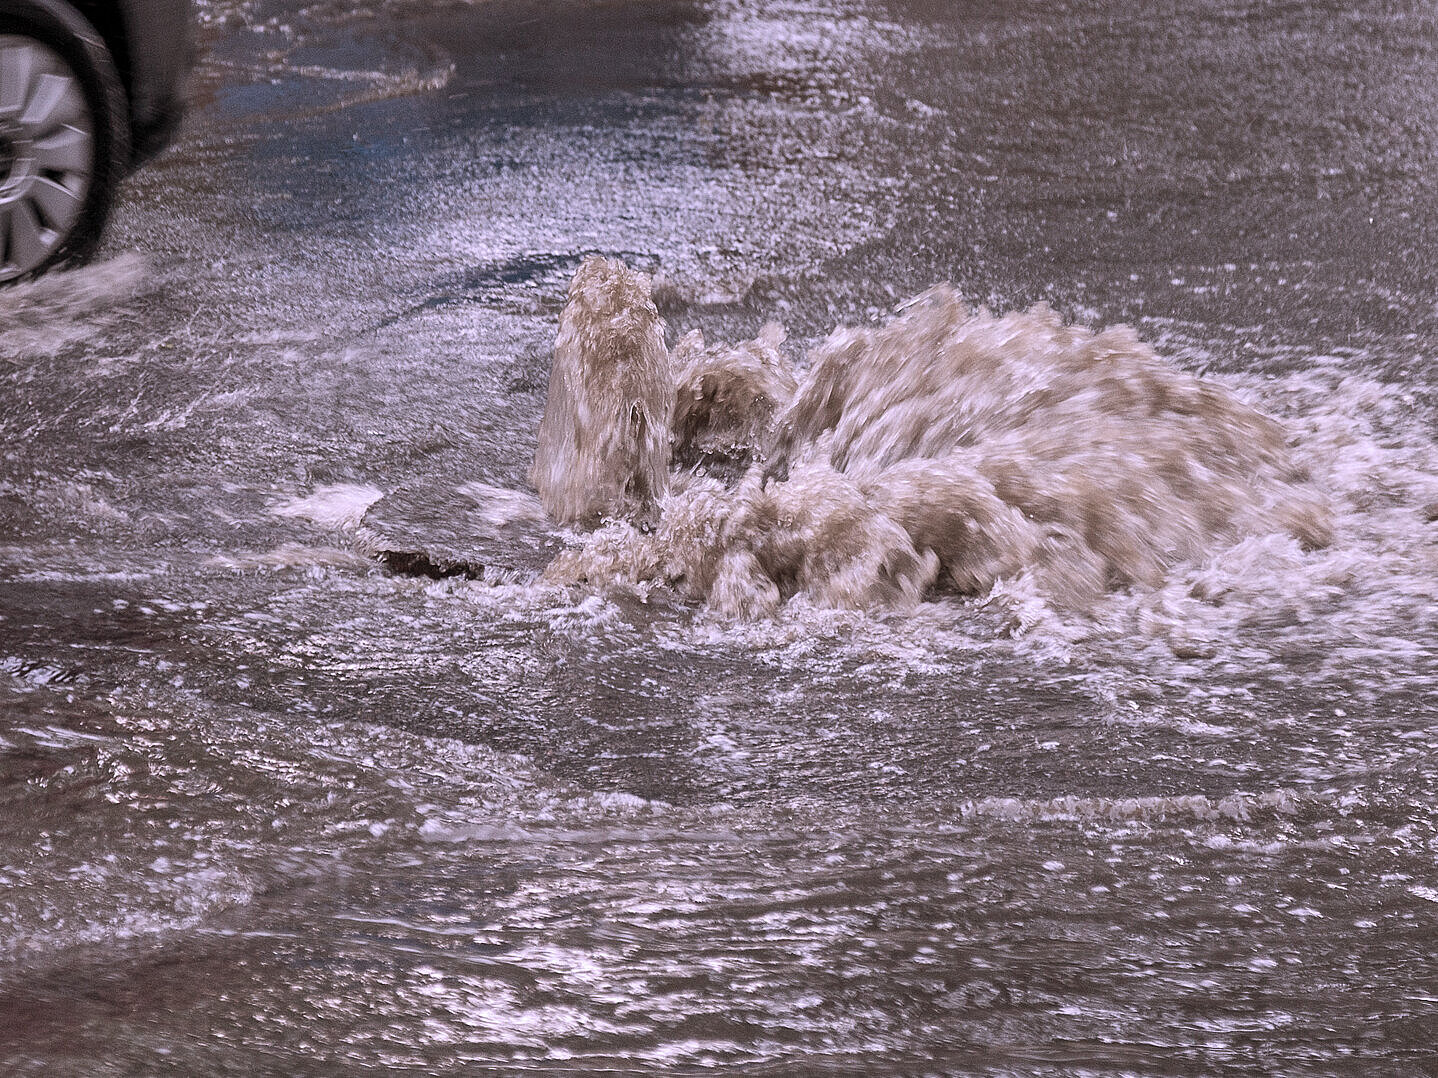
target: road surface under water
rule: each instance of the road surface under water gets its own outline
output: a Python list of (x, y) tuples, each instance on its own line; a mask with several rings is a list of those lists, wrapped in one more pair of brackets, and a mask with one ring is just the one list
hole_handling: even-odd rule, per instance
[[(15, 1074), (708, 1073), (861, 1075), (1429, 1074), (1438, 1066), (1438, 722), (1438, 312), (1437, 21), (1423, 4), (740, 2), (345, 4), (214, 0), (205, 4), (196, 107), (178, 146), (131, 181), (99, 264), (0, 294), (0, 1070)], [(473, 491), (525, 487), (568, 279), (591, 252), (651, 273), (670, 334), (742, 341), (781, 321), (786, 358), (800, 364), (833, 327), (883, 325), (897, 303), (941, 281), (997, 312), (1045, 301), (1072, 323), (1131, 326), (1163, 356), (1283, 423), (1290, 453), (1333, 507), (1333, 541), (1313, 550), (1280, 533), (1252, 535), (1076, 612), (1010, 588), (1001, 602), (945, 596), (896, 612), (790, 602), (771, 617), (726, 619), (668, 589), (569, 587), (396, 575), (370, 555), (363, 515), (387, 498), (413, 506), (421, 545), (474, 509)]]

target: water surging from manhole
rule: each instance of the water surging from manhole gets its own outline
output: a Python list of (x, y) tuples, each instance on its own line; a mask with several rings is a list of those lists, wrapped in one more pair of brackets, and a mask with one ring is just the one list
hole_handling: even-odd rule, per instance
[(1311, 547), (1330, 540), (1330, 509), (1288, 453), (1282, 426), (1221, 387), (1175, 369), (1122, 325), (1102, 332), (1065, 324), (1045, 306), (999, 316), (970, 309), (948, 285), (916, 297), (882, 328), (839, 328), (817, 348), (802, 374), (780, 352), (784, 331), (771, 324), (753, 342), (708, 346), (693, 332), (668, 351), (647, 278), (615, 261), (591, 257), (577, 272), (563, 313), (533, 476), (546, 510), (560, 523), (600, 524), (581, 545), (560, 555), (545, 573), (551, 583), (660, 583), (735, 619), (764, 618), (797, 594), (819, 605), (859, 609), (910, 607), (935, 588), (977, 596), (1005, 577), (1027, 577), (1055, 606), (1081, 610), (1107, 591), (1131, 585), (1157, 586), (1170, 568), (1249, 535), (1285, 532)]

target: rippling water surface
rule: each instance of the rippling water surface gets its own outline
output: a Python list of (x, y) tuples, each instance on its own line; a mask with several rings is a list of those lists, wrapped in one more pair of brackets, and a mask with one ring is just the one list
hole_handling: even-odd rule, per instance
[[(1438, 1021), (1438, 483), (1434, 17), (1420, 4), (957, 5), (904, 2), (373, 5), (208, 2), (194, 113), (178, 147), (131, 181), (100, 263), (0, 294), (0, 1069), (16, 1074), (689, 1073), (822, 1074), (1432, 1074)], [(1002, 578), (991, 595), (934, 595), (910, 609), (836, 609), (798, 597), (760, 619), (729, 619), (673, 590), (398, 575), (373, 557), (376, 506), (404, 506), (405, 540), (424, 549), (465, 544), (477, 492), (525, 488), (567, 282), (588, 253), (618, 257), (651, 275), (668, 330), (742, 341), (781, 321), (785, 361), (802, 365), (833, 327), (884, 325), (896, 304), (940, 281), (996, 313), (1048, 302), (1068, 324), (1131, 325), (1168, 362), (1282, 423), (1288, 454), (1332, 508), (1332, 541), (1312, 550), (1280, 529), (1241, 534), (1078, 611)], [(490, 543), (499, 563), (535, 554)]]

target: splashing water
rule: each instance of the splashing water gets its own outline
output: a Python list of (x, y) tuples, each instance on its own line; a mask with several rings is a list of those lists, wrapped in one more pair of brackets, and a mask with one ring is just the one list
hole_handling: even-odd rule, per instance
[(584, 262), (571, 284), (559, 334), (535, 463), (531, 475), (546, 510), (559, 522), (592, 522), (605, 515), (621, 515), (641, 509), (665, 494), (668, 457), (667, 433), (670, 399), (674, 393), (662, 322), (652, 301), (648, 279), (598, 258)]
[(1323, 547), (1331, 538), (1330, 507), (1289, 453), (1283, 428), (1224, 388), (1183, 373), (1162, 360), (1126, 326), (1098, 332), (1065, 324), (1045, 306), (999, 316), (969, 309), (949, 286), (939, 286), (907, 303), (890, 323), (877, 329), (839, 328), (817, 348), (800, 380), (779, 351), (784, 330), (771, 324), (751, 343), (710, 346), (691, 333), (667, 356), (647, 279), (617, 262), (593, 258), (580, 267), (564, 312), (533, 476), (546, 509), (560, 522), (608, 520), (581, 545), (560, 555), (545, 573), (551, 584), (668, 586), (726, 616), (744, 621), (769, 616), (795, 595), (821, 607), (909, 610), (935, 589), (979, 597), (1001, 580), (1022, 580), (1056, 608), (1081, 611), (1114, 589), (1160, 587), (1171, 571), (1249, 536), (1286, 533), (1306, 548)]

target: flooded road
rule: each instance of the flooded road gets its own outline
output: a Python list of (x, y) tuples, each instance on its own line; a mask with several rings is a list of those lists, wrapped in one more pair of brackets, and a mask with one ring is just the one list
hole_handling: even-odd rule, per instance
[[(177, 146), (130, 182), (98, 264), (0, 294), (0, 1071), (17, 1074), (708, 1073), (855, 1075), (1423, 1075), (1438, 1069), (1438, 445), (1438, 180), (1438, 21), (1424, 5), (882, 3), (389, 3), (369, 6), (218, 0), (205, 4), (195, 109)], [(941, 281), (996, 314), (1045, 301), (1071, 324), (1129, 325), (1166, 360), (1282, 423), (1288, 453), (1332, 508), (1332, 541), (1313, 549), (1280, 530), (1254, 532), (1074, 611), (1005, 579), (980, 596), (931, 595), (912, 609), (845, 609), (793, 600), (765, 618), (729, 619), (671, 590), (406, 576), (373, 557), (378, 506), (397, 506), (418, 546), (464, 543), (478, 490), (526, 490), (568, 281), (595, 252), (650, 273), (671, 348), (687, 330), (735, 342), (782, 322), (784, 357), (802, 368), (833, 328), (887, 325), (897, 304)]]

